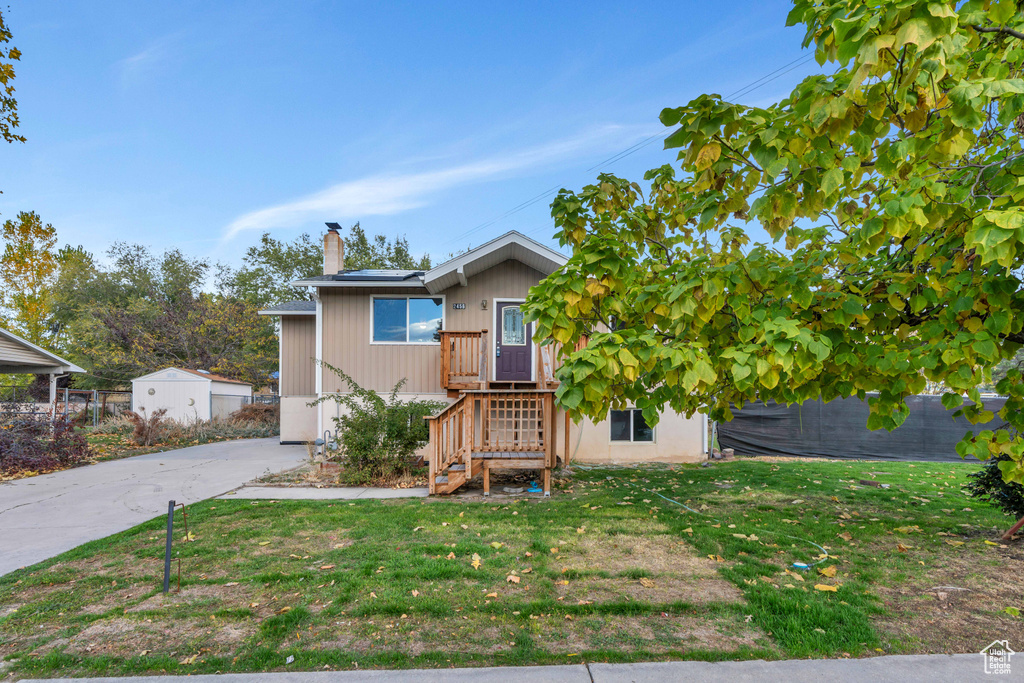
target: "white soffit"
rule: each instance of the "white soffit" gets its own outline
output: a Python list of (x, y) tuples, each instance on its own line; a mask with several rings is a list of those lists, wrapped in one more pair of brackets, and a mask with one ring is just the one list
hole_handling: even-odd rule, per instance
[(466, 253), (437, 266), (426, 273), (423, 277), (423, 283), (430, 293), (438, 293), (453, 286), (464, 284), (465, 280), (474, 276), (509, 259), (516, 260), (546, 275), (553, 273), (563, 266), (568, 260), (565, 256), (515, 231), (511, 231)]

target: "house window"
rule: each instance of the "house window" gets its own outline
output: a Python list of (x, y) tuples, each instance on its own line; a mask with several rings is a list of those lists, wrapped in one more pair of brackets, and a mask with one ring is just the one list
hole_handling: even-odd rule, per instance
[(654, 435), (653, 428), (648, 425), (642, 414), (642, 410), (634, 409), (628, 410), (612, 410), (610, 414), (611, 432), (611, 442), (645, 442), (649, 443), (654, 441)]
[(521, 346), (526, 344), (526, 336), (524, 320), (524, 315), (520, 308), (515, 306), (506, 306), (502, 311), (502, 345), (516, 345)]
[(444, 307), (442, 298), (412, 297), (372, 297), (372, 341), (376, 343), (438, 343), (443, 325)]

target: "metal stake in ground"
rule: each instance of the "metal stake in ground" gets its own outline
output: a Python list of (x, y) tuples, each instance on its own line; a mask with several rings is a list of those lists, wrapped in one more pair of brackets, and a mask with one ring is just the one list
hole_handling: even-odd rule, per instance
[(168, 593), (169, 589), (171, 562), (171, 558), (173, 535), (173, 518), (175, 507), (175, 501), (171, 500), (168, 505), (167, 526), (165, 556), (164, 571), (163, 592)]

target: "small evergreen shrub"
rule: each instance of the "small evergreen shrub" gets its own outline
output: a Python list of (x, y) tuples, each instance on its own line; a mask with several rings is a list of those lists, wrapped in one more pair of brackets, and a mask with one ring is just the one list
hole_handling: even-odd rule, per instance
[(991, 458), (983, 464), (979, 470), (968, 475), (970, 481), (963, 486), (964, 491), (972, 497), (990, 502), (1000, 508), (1005, 514), (1020, 518), (1024, 517), (1024, 485), (1014, 482), (1007, 482), (1003, 480), (1003, 474), (999, 466), (1001, 462), (1010, 460), (1009, 456), (1005, 455)]
[(321, 363), (344, 381), (350, 393), (325, 396), (312, 403), (316, 405), (325, 401), (336, 401), (341, 407), (340, 416), (334, 419), (342, 467), (340, 480), (352, 484), (389, 483), (412, 474), (417, 467), (414, 452), (429, 441), (429, 428), (423, 418), (444, 408), (446, 404), (438, 401), (403, 401), (397, 397), (406, 380), (398, 381), (386, 399), (373, 390), (364, 389), (342, 370), (326, 363)]

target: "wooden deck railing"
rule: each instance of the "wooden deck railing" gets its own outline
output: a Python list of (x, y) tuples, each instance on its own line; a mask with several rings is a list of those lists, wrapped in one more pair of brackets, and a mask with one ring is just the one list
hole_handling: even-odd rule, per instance
[(554, 404), (554, 392), (550, 390), (514, 391), (490, 390), (471, 390), (463, 393), (457, 400), (435, 415), (427, 416), (430, 438), (428, 461), (430, 490), (435, 493), (435, 477), (456, 464), (464, 465), (467, 479), (473, 475), (474, 454), (504, 454), (508, 457), (542, 459), (546, 468), (555, 466), (556, 410)]
[(487, 330), (479, 331), (444, 331), (440, 332), (441, 350), (441, 386), (445, 389), (459, 389), (485, 387), (487, 379)]

